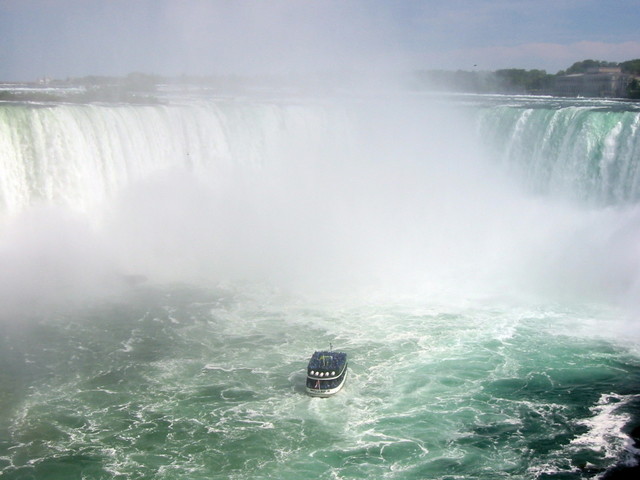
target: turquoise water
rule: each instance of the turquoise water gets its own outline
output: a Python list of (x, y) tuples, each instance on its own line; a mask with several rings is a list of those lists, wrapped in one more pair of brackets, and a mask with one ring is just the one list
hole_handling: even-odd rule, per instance
[[(4, 478), (405, 478), (594, 478), (619, 462), (630, 460), (632, 450), (623, 428), (636, 413), (640, 368), (636, 345), (601, 338), (601, 328), (619, 328), (611, 312), (511, 306), (490, 302), (481, 305), (387, 304), (315, 305), (263, 293), (255, 297), (180, 287), (153, 289), (141, 287), (115, 302), (63, 315), (3, 336), (3, 385), (14, 387), (2, 397), (2, 448), (0, 456)], [(331, 342), (351, 356), (349, 384), (331, 399), (309, 398), (304, 392), (306, 362), (312, 351)]]
[[(0, 473), (6, 479), (361, 479), (611, 479), (617, 468), (636, 464), (640, 379), (637, 316), (640, 226), (635, 178), (637, 154), (639, 112), (622, 103), (466, 96), (449, 99), (394, 96), (386, 98), (299, 99), (168, 98), (166, 104), (149, 106), (114, 105), (0, 106), (0, 148), (2, 199), (0, 247)], [(311, 398), (304, 393), (306, 363), (313, 352), (331, 345), (349, 355), (349, 376), (345, 389), (330, 399)]]

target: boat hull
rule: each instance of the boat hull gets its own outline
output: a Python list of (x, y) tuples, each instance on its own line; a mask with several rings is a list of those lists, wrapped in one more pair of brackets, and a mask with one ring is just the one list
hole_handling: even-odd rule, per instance
[(345, 368), (344, 375), (340, 383), (336, 387), (332, 388), (318, 388), (306, 387), (306, 391), (310, 396), (317, 397), (325, 398), (334, 395), (340, 391), (344, 386), (346, 382), (347, 376), (347, 372)]

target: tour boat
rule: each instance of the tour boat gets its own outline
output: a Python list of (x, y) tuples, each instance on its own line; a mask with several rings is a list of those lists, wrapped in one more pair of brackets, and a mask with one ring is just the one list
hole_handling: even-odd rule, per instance
[(315, 351), (310, 360), (307, 368), (306, 391), (309, 395), (319, 397), (327, 397), (333, 395), (342, 389), (346, 381), (347, 373), (347, 354), (342, 352), (330, 351)]

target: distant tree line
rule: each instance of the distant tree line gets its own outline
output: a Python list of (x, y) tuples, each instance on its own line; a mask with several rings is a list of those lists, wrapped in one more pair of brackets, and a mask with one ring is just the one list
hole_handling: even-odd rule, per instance
[[(535, 94), (552, 93), (556, 77), (567, 75), (585, 73), (594, 69), (603, 67), (608, 68), (619, 67), (623, 73), (640, 77), (640, 58), (619, 63), (594, 60), (589, 60), (578, 61), (565, 70), (562, 70), (555, 74), (548, 74), (545, 70), (505, 69), (493, 71), (462, 71), (426, 70), (415, 72), (412, 82), (414, 87), (422, 88), (426, 87), (451, 91), (478, 93)], [(636, 99), (640, 98), (640, 82), (639, 78), (633, 78), (628, 87), (628, 97)]]
[(32, 90), (23, 91), (17, 90), (0, 90), (0, 101), (11, 101), (20, 102), (24, 101), (39, 102), (64, 102), (79, 103), (96, 102), (142, 104), (154, 104), (160, 101), (153, 95), (162, 79), (158, 76), (135, 72), (123, 77), (97, 76), (93, 75), (79, 78), (68, 78), (64, 80), (47, 81), (46, 85), (51, 86), (66, 87), (70, 86), (83, 88), (70, 91), (58, 90), (53, 92)]
[(631, 60), (620, 63), (594, 60), (589, 59), (581, 61), (575, 63), (565, 71), (558, 72), (557, 75), (585, 73), (596, 68), (612, 68), (617, 67), (621, 68), (622, 73), (625, 73), (635, 75), (640, 75), (640, 59)]
[(83, 86), (91, 88), (96, 87), (117, 87), (127, 91), (148, 92), (154, 92), (157, 88), (157, 84), (162, 81), (162, 76), (154, 75), (137, 72), (133, 72), (123, 77), (103, 76), (92, 75), (78, 78), (68, 78), (64, 83)]
[[(160, 85), (171, 85), (189, 89), (193, 88), (203, 92), (223, 92), (234, 93), (264, 89), (292, 88), (309, 93), (323, 93), (359, 85), (357, 76), (331, 73), (299, 76), (249, 76), (225, 75), (165, 77), (157, 75), (134, 72), (122, 77), (92, 75), (78, 78), (68, 78), (64, 80), (47, 80), (45, 85), (63, 87), (80, 87), (79, 89), (48, 91), (32, 91), (6, 90), (0, 91), (0, 101), (75, 102), (108, 102), (146, 104), (161, 102), (154, 96)], [(630, 75), (626, 89), (626, 97), (640, 100), (640, 58), (619, 63), (587, 59), (576, 62), (568, 68), (555, 74), (548, 74), (545, 70), (503, 69), (492, 71), (465, 71), (425, 70), (414, 72), (408, 80), (409, 88), (475, 93), (522, 94), (553, 94), (557, 79), (568, 75), (583, 74), (598, 68), (620, 68), (622, 73)]]
[(154, 103), (158, 100), (151, 95), (157, 91), (157, 86), (161, 81), (161, 76), (146, 74), (138, 72), (133, 72), (124, 77), (94, 76), (89, 76), (73, 79), (67, 79), (66, 83), (81, 86), (85, 89), (83, 93), (76, 96), (76, 100), (81, 101), (120, 102), (129, 103)]
[(56, 102), (63, 101), (65, 97), (45, 92), (28, 92), (5, 90), (0, 90), (0, 101), (11, 102), (20, 102), (24, 101), (41, 102)]

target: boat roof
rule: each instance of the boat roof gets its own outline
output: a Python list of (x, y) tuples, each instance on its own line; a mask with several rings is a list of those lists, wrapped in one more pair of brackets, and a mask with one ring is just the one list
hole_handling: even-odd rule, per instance
[(313, 370), (334, 369), (340, 369), (347, 362), (347, 354), (343, 352), (329, 351), (315, 351), (309, 362), (308, 368)]

